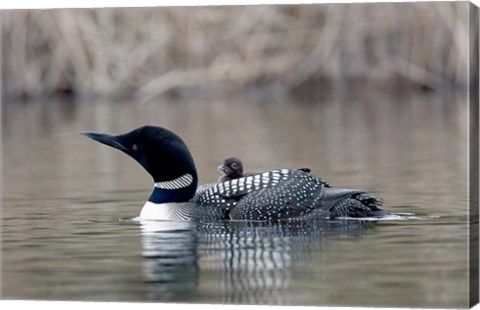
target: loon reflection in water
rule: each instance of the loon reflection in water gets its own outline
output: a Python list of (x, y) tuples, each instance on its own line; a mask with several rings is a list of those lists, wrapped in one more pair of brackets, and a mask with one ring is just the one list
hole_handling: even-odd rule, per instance
[[(206, 289), (198, 282), (199, 278), (208, 277), (218, 282), (218, 286), (222, 291), (220, 302), (229, 303), (264, 304), (289, 304), (290, 300), (285, 300), (286, 292), (289, 288), (293, 275), (291, 269), (295, 264), (313, 261), (321, 263), (323, 252), (316, 249), (312, 251), (312, 247), (321, 249), (323, 241), (330, 236), (358, 237), (365, 234), (374, 226), (374, 222), (351, 221), (325, 221), (285, 223), (251, 222), (235, 222), (223, 221), (217, 222), (195, 221), (186, 222), (170, 221), (141, 221), (142, 240), (144, 261), (143, 266), (144, 277), (149, 286), (150, 298), (161, 301), (185, 301), (188, 296), (193, 302), (197, 292)], [(199, 252), (204, 253), (200, 258)], [(199, 276), (200, 271), (204, 276)], [(202, 248), (198, 249), (199, 244)]]

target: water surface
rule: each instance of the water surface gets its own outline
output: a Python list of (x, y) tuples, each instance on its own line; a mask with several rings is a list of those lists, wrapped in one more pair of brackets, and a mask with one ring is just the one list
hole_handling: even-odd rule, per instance
[[(157, 101), (145, 104), (121, 102), (72, 103), (60, 101), (25, 103), (6, 103), (3, 110), (2, 231), (2, 298), (21, 299), (190, 302), (205, 303), (410, 307), (466, 307), (468, 294), (467, 108), (466, 99), (420, 94), (386, 95), (358, 93), (349, 97), (254, 103), (239, 99), (203, 101)], [(201, 183), (214, 182), (219, 176), (216, 168), (225, 157), (236, 156), (244, 161), (247, 171), (263, 171), (286, 167), (307, 167), (334, 186), (364, 189), (384, 198), (387, 209), (395, 213), (406, 213), (402, 220), (372, 221), (341, 220), (298, 224), (276, 224), (232, 222), (172, 222), (134, 221), (152, 187), (152, 180), (138, 164), (123, 154), (78, 135), (79, 131), (90, 130), (120, 133), (146, 124), (159, 125), (177, 132), (187, 143), (196, 161)]]

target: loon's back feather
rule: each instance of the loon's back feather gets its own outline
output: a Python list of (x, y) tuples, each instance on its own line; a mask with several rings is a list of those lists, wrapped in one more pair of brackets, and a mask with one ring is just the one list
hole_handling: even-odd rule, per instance
[(200, 209), (202, 208), (209, 209), (213, 207), (220, 209), (224, 212), (224, 218), (228, 218), (230, 212), (242, 199), (262, 190), (268, 190), (273, 188), (281, 182), (287, 180), (293, 170), (285, 169), (266, 172), (218, 183), (204, 185), (198, 188), (196, 193), (192, 200)]
[(209, 210), (213, 208), (218, 212), (223, 212), (223, 218), (229, 218), (235, 220), (283, 220), (344, 217), (375, 216), (374, 212), (380, 210), (381, 200), (361, 191), (346, 189), (333, 189), (325, 182), (302, 170), (290, 169), (281, 169), (220, 183), (203, 186), (198, 190), (193, 200), (199, 209)]
[(326, 187), (319, 179), (301, 170), (289, 170), (285, 177), (275, 186), (262, 189), (256, 192), (251, 193), (239, 202), (235, 208), (230, 213), (230, 218), (237, 220), (278, 220), (292, 218), (302, 216), (311, 212), (320, 202), (323, 199)]

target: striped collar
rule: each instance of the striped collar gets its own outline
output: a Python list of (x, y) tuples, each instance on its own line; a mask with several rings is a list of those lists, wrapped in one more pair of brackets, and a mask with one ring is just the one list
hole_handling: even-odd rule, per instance
[(193, 178), (191, 174), (185, 174), (175, 179), (167, 181), (158, 182), (154, 183), (154, 187), (162, 189), (173, 190), (185, 188), (192, 184), (193, 180)]

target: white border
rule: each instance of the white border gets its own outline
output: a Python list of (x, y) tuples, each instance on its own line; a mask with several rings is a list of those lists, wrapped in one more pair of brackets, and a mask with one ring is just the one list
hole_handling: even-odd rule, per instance
[[(251, 0), (241, 1), (226, 0), (220, 1), (205, 0), (191, 1), (185, 0), (169, 1), (137, 0), (139, 1), (125, 0), (81, 0), (74, 1), (44, 0), (40, 2), (29, 0), (17, 0), (13, 1), (0, 1), (0, 10), (9, 9), (39, 9), (62, 8), (90, 8), (113, 7), (149, 7), (172, 6), (194, 6), (217, 5), (244, 5), (267, 4), (300, 4), (323, 3), (356, 3), (379, 2), (419, 2), (414, 0), (397, 0), (389, 1), (367, 0), (353, 0), (317, 1), (313, 0), (307, 1), (264, 0), (260, 1)], [(5, 309), (19, 309), (23, 307), (27, 307), (31, 309), (66, 310), (64, 309), (74, 310), (78, 309), (83, 310), (87, 307), (92, 310), (99, 309), (110, 309), (121, 310), (125, 309), (146, 310), (170, 309), (220, 310), (227, 309), (231, 310), (240, 309), (253, 309), (258, 310), (262, 309), (275, 310), (304, 310), (312, 307), (308, 307), (291, 306), (287, 308), (284, 306), (255, 306), (214, 304), (216, 305), (204, 304), (142, 303), (114, 302), (105, 303), (101, 302), (48, 301), (22, 301), (0, 300), (0, 308)], [(314, 310), (329, 310), (334, 309), (338, 310), (367, 309), (388, 309), (384, 308), (315, 307)], [(480, 0), (471, 0), (469, 1), (480, 7)], [(478, 303), (473, 309), (480, 310)], [(413, 310), (422, 308), (408, 308)], [(441, 2), (439, 1), (425, 1), (428, 2)]]

